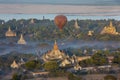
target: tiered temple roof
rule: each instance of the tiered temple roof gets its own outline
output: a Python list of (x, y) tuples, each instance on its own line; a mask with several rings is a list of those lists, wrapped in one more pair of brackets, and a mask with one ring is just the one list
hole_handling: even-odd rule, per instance
[(44, 61), (54, 60), (58, 59), (56, 60), (61, 60), (65, 58), (66, 57), (65, 53), (59, 50), (56, 40), (55, 42), (52, 50), (44, 54), (42, 58), (43, 58)]
[(105, 26), (101, 32), (100, 34), (107, 34), (118, 35), (119, 34), (116, 30), (115, 25), (114, 27), (111, 20), (109, 26)]

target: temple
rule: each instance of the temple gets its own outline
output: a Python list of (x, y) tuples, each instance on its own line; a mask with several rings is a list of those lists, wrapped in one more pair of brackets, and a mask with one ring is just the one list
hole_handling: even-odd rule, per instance
[(92, 30), (88, 31), (88, 36), (93, 36), (94, 31), (90, 31)]
[(50, 51), (49, 51), (42, 56), (43, 59), (46, 63), (46, 61), (55, 60), (61, 60), (65, 58), (66, 57), (65, 53), (59, 50), (56, 40), (53, 47), (54, 48)]
[(19, 40), (18, 39), (18, 44), (26, 44), (26, 41), (24, 39), (22, 33)]
[(19, 65), (16, 63), (15, 59), (11, 65), (11, 68), (19, 68)]
[(81, 28), (80, 27), (78, 24), (77, 20), (75, 20), (74, 28), (75, 27), (77, 29)]
[(116, 30), (115, 26), (113, 26), (112, 21), (111, 21), (109, 25), (110, 26), (105, 26), (101, 32), (100, 34), (107, 34), (118, 35), (119, 34)]
[(15, 37), (16, 35), (16, 33), (12, 31), (10, 27), (9, 27), (7, 32), (5, 34), (6, 37)]
[(67, 55), (62, 51), (60, 51), (56, 41), (55, 40), (54, 45), (52, 50), (47, 52), (48, 53), (43, 54), (42, 59), (44, 62), (53, 61), (54, 61), (54, 60), (58, 62), (60, 67), (65, 67), (70, 66), (75, 70), (81, 70), (81, 66), (79, 65), (79, 61), (80, 61), (91, 58), (90, 56), (80, 57), (76, 56), (75, 54), (72, 56)]
[(30, 23), (33, 24), (35, 23), (33, 18), (32, 20), (31, 18)]

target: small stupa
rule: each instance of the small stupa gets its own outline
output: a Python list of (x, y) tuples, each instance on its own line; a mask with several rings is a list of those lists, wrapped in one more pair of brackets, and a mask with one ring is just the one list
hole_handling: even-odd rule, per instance
[(111, 20), (109, 26), (105, 26), (101, 32), (100, 34), (107, 34), (118, 35), (119, 34), (116, 30), (115, 25), (114, 27)]
[(6, 37), (15, 37), (16, 35), (16, 33), (12, 31), (10, 27), (9, 27), (7, 32), (5, 34)]
[(19, 68), (19, 65), (16, 63), (15, 59), (11, 65), (11, 68)]
[(74, 70), (75, 70), (78, 71), (76, 70), (81, 70), (82, 68), (78, 63), (74, 66)]
[(18, 44), (26, 44), (25, 38), (24, 40), (22, 33), (19, 40), (18, 39)]
[(77, 20), (75, 20), (74, 28), (75, 27), (77, 29), (81, 28), (80, 27), (78, 24)]
[(93, 36), (94, 31), (90, 31), (92, 30), (88, 31), (88, 36)]
[(31, 18), (30, 23), (33, 24), (35, 23), (33, 18), (32, 20)]
[(71, 61), (67, 59), (65, 59), (61, 62), (60, 66), (62, 67), (66, 67), (64, 66), (71, 64)]

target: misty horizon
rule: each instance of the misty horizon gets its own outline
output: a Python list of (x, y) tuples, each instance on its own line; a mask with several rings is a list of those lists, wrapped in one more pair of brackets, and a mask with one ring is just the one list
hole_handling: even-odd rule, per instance
[(120, 1), (118, 0), (59, 0), (61, 1), (57, 0), (59, 1), (55, 0), (43, 0), (45, 1), (39, 0), (0, 0), (0, 4), (52, 4), (56, 5), (54, 4), (59, 5), (59, 4), (62, 5), (120, 5)]

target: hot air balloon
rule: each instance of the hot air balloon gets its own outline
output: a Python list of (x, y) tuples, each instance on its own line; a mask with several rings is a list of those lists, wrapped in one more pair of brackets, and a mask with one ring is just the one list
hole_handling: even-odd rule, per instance
[(67, 22), (67, 17), (63, 15), (58, 15), (54, 18), (54, 22), (59, 29), (62, 30), (65, 25)]

